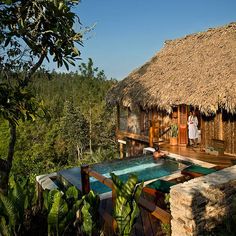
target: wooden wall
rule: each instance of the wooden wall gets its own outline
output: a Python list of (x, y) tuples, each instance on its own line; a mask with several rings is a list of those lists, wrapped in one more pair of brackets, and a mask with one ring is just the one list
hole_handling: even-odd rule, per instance
[(143, 150), (145, 146), (146, 147), (145, 143), (137, 140), (128, 139), (127, 142), (127, 148), (126, 146), (127, 150), (128, 156), (138, 156), (143, 154)]
[(225, 153), (234, 154), (236, 154), (236, 115), (232, 115), (226, 112), (227, 111), (223, 111), (221, 112), (217, 112), (217, 114), (213, 116), (209, 117), (206, 117), (202, 116), (201, 132), (202, 134), (201, 139), (202, 137), (202, 143), (203, 147), (208, 147), (212, 146), (212, 139), (217, 139), (226, 141), (225, 142)]
[(225, 148), (226, 148), (225, 152), (229, 153), (236, 154), (236, 115), (228, 114), (225, 112), (224, 111), (222, 115), (223, 127), (223, 136), (225, 141), (226, 139), (226, 144)]

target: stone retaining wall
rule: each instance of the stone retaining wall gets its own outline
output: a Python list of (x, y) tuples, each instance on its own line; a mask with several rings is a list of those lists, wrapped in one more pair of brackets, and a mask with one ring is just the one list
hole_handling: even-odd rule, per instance
[(232, 207), (233, 198), (236, 196), (236, 166), (230, 167), (205, 176), (196, 178), (184, 183), (173, 186), (170, 192), (170, 206), (172, 218), (171, 222), (172, 236), (182, 236), (205, 235), (213, 229), (216, 225), (220, 224), (225, 217), (229, 216), (229, 212)]

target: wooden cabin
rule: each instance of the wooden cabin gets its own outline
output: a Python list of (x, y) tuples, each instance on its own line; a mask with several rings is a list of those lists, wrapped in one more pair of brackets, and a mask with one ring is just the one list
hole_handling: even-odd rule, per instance
[(225, 153), (232, 154), (236, 154), (236, 23), (231, 23), (225, 26), (216, 28), (212, 28), (204, 32), (191, 34), (179, 39), (171, 40), (166, 41), (163, 48), (149, 61), (142, 66), (131, 73), (110, 90), (106, 100), (110, 105), (117, 106), (117, 139), (120, 143), (121, 151), (129, 155), (136, 155), (142, 153), (144, 147), (153, 146), (157, 143), (170, 140), (170, 133), (169, 128), (171, 124), (177, 124), (178, 128), (178, 132), (177, 145), (186, 146), (188, 143), (188, 134), (187, 119), (190, 109), (196, 109), (199, 123), (200, 143), (201, 148), (207, 150), (212, 148), (217, 148)]

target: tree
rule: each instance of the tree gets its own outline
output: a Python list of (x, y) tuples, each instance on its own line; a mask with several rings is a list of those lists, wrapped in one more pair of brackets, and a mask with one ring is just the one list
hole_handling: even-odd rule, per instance
[(8, 153), (6, 158), (0, 158), (0, 191), (6, 193), (8, 187), (9, 175), (12, 165), (14, 150), (16, 139), (16, 126), (20, 120), (33, 120), (37, 116), (45, 115), (45, 111), (41, 105), (27, 87), (32, 80), (34, 74), (41, 66), (45, 60), (50, 61), (51, 59), (56, 62), (58, 67), (64, 66), (69, 70), (69, 64), (74, 65), (74, 61), (79, 57), (80, 53), (75, 44), (82, 45), (82, 35), (74, 30), (73, 26), (75, 22), (79, 22), (79, 18), (72, 11), (72, 7), (78, 4), (80, 0), (33, 0), (29, 1), (25, 0), (4, 0), (0, 2), (0, 98), (0, 116), (7, 120), (9, 124), (10, 136), (8, 148)]
[[(83, 154), (84, 151), (88, 143), (88, 139), (87, 135), (88, 133), (88, 125), (86, 121), (79, 108), (75, 109), (72, 102), (70, 101), (66, 101), (64, 106), (64, 115), (61, 120), (60, 127), (61, 125), (61, 135), (65, 142), (68, 149), (69, 150), (73, 152), (68, 154), (69, 155), (74, 163), (82, 158)], [(78, 159), (74, 160), (73, 159), (76, 155)]]
[[(88, 63), (83, 63), (79, 66), (79, 70), (82, 78), (86, 79), (86, 82), (89, 81), (89, 83), (84, 84), (89, 88), (85, 90), (89, 91), (85, 99), (82, 100), (82, 103), (87, 104), (85, 105), (86, 109), (85, 116), (89, 124), (89, 144), (90, 154), (91, 156), (93, 152), (92, 148), (93, 132), (93, 128), (95, 121), (99, 117), (98, 112), (102, 110), (103, 109), (99, 109), (98, 104), (99, 95), (102, 95), (102, 93), (98, 93), (97, 88), (101, 87), (99, 83), (104, 80), (107, 78), (106, 77), (103, 70), (99, 71), (98, 67), (94, 67), (93, 59), (89, 58), (88, 59)], [(102, 103), (99, 104), (102, 106)]]

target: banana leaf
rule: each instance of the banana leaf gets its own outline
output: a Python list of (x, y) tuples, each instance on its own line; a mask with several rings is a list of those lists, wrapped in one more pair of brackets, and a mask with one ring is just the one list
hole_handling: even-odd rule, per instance
[[(48, 226), (49, 231), (48, 233), (50, 234), (55, 230), (58, 236), (59, 234), (60, 236), (60, 230), (58, 230), (62, 228), (62, 223), (64, 219), (64, 218), (68, 212), (68, 206), (66, 202), (62, 197), (62, 193), (58, 191), (59, 192), (55, 193), (52, 206), (48, 215)], [(60, 227), (59, 229), (59, 225), (60, 223)]]
[(119, 181), (117, 176), (113, 174), (112, 173), (112, 178), (113, 182), (116, 187), (115, 189), (116, 193), (115, 206), (114, 205), (113, 215), (116, 221), (116, 233), (119, 235), (130, 235), (131, 232), (135, 221), (139, 213), (138, 202), (140, 196), (142, 191), (143, 183), (142, 183), (137, 187), (136, 187), (138, 183), (138, 178), (134, 175), (130, 175), (128, 180), (123, 184), (122, 183), (121, 185), (122, 181)]
[(72, 198), (73, 198), (75, 202), (78, 198), (79, 194), (78, 189), (74, 186), (72, 186), (68, 188), (66, 192), (66, 197), (67, 199)]

